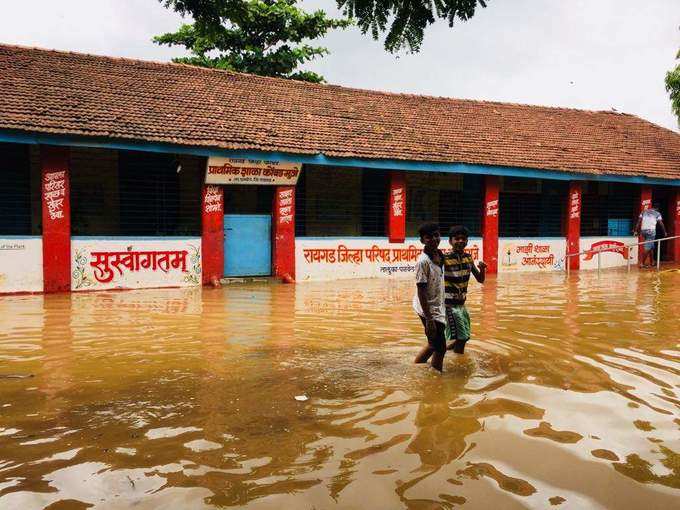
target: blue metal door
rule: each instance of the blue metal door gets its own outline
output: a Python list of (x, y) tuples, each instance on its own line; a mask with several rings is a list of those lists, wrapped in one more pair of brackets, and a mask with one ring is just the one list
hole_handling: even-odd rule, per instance
[(252, 276), (271, 275), (271, 215), (252, 215), (230, 214), (224, 216), (224, 232), (225, 236), (224, 257), (224, 276)]

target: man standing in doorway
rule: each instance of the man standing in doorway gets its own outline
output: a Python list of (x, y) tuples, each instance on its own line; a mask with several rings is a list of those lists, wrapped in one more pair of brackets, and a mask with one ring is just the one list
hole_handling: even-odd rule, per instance
[(642, 211), (639, 217), (633, 234), (637, 237), (639, 233), (644, 240), (641, 265), (644, 269), (653, 265), (653, 260), (652, 256), (656, 235), (657, 225), (661, 228), (663, 237), (667, 237), (667, 232), (663, 222), (661, 213), (658, 210), (659, 204), (655, 201), (651, 208)]

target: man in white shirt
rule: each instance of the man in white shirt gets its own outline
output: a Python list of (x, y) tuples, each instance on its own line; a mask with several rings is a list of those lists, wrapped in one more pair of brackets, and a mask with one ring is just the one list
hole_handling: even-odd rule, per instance
[(663, 223), (662, 216), (658, 210), (658, 203), (655, 202), (652, 207), (641, 212), (638, 219), (634, 232), (634, 236), (640, 235), (645, 242), (643, 245), (643, 253), (641, 263), (643, 268), (649, 267), (653, 265), (652, 255), (656, 237), (657, 223), (662, 230), (663, 237), (667, 237), (667, 232)]

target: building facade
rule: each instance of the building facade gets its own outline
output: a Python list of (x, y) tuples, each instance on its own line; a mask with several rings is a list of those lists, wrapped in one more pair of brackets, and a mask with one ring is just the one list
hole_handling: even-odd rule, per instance
[[(415, 234), (420, 223), (437, 220), (444, 230), (461, 223), (473, 233), (468, 249), (493, 272), (564, 271), (568, 253), (587, 252), (569, 259), (571, 269), (593, 269), (599, 257), (604, 268), (638, 261), (631, 230), (640, 211), (658, 202), (669, 234), (680, 234), (680, 135), (629, 115), (390, 94), (303, 83), (178, 66), (0, 45), (0, 91), (5, 99), (0, 109), (0, 187), (5, 201), (0, 205), (0, 293), (78, 291), (201, 285), (227, 277), (271, 275), (295, 282), (367, 277), (410, 278), (421, 246)], [(661, 258), (680, 263), (680, 241), (666, 243)]]

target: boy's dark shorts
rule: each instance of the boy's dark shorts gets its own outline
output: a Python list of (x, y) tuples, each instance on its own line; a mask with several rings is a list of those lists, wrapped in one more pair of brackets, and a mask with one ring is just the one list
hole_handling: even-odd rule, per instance
[(446, 352), (446, 342), (445, 333), (446, 325), (438, 321), (435, 321), (436, 329), (434, 335), (430, 336), (427, 335), (426, 321), (421, 315), (420, 317), (421, 321), (425, 329), (425, 333), (427, 337), (429, 346), (436, 352), (442, 354)]

